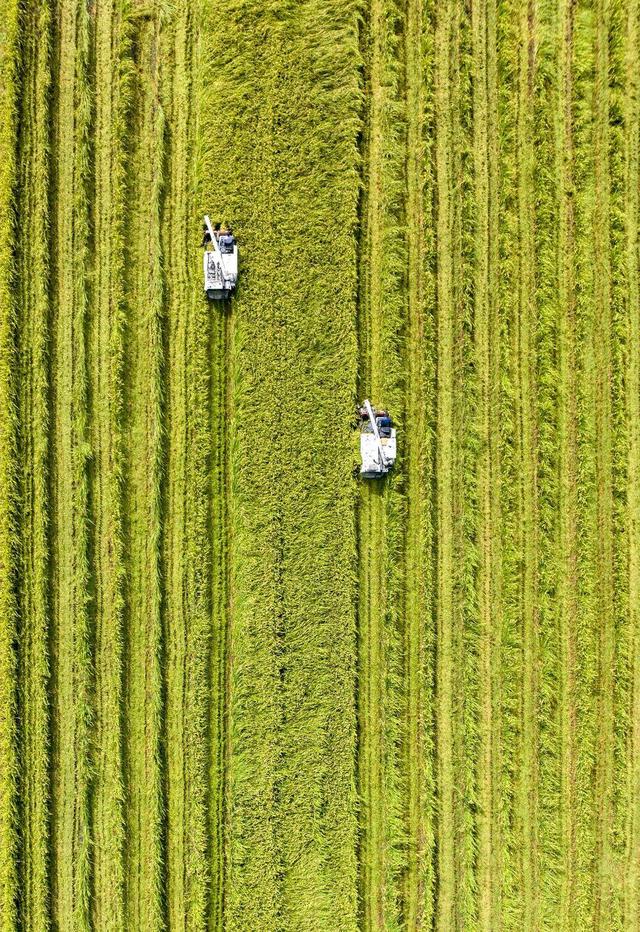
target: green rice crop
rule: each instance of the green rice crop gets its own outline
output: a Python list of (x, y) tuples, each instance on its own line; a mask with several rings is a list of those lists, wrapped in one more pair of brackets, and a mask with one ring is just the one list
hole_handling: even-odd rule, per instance
[[(190, 0), (6, 1), (0, 26), (0, 929), (222, 932), (461, 929), (635, 932), (640, 920), (640, 543), (640, 253), (639, 249), (640, 17), (636, 0), (367, 0), (232, 0), (212, 8)], [(238, 290), (227, 303), (208, 303), (202, 295), (201, 227), (203, 214), (233, 224), (242, 256)], [(398, 431), (398, 462), (383, 481), (357, 479), (355, 405), (365, 397), (390, 410)]]

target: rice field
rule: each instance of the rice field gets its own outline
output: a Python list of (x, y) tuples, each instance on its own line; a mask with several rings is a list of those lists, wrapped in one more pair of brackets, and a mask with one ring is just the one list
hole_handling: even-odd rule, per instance
[[(640, 7), (636, 0), (234, 0), (218, 5), (181, 0), (0, 0), (0, 932), (540, 932), (636, 932), (640, 927)], [(202, 294), (201, 223), (204, 214), (232, 223), (242, 253), (239, 286), (231, 303), (207, 303)], [(398, 430), (398, 460), (386, 480), (359, 480), (354, 408), (365, 396), (390, 410)]]

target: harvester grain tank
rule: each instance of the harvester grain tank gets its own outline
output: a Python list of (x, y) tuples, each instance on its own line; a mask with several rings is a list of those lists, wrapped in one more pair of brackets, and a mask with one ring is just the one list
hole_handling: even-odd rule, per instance
[(396, 457), (396, 430), (387, 411), (374, 411), (369, 400), (365, 400), (359, 411), (360, 421), (360, 448), (361, 462), (360, 475), (365, 478), (375, 478), (382, 477), (388, 473), (394, 464)]
[(234, 236), (231, 231), (221, 231), (213, 229), (209, 217), (205, 215), (203, 244), (204, 250), (203, 264), (204, 272), (204, 292), (209, 300), (224, 300), (231, 296), (236, 287), (238, 275), (238, 247)]

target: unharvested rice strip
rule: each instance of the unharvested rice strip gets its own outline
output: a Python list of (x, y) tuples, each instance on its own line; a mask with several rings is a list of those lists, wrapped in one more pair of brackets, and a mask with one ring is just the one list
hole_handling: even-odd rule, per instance
[(21, 101), (20, 193), (19, 208), (22, 221), (17, 242), (19, 290), (21, 313), (18, 344), (20, 355), (20, 395), (18, 413), (20, 421), (20, 579), (19, 596), (21, 619), (20, 642), (20, 801), (21, 837), (20, 916), (25, 927), (46, 930), (49, 923), (49, 861), (50, 847), (49, 802), (50, 789), (49, 770), (50, 731), (49, 712), (49, 518), (48, 459), (49, 399), (48, 342), (50, 329), (48, 219), (49, 171), (49, 108), (51, 29), (51, 7), (32, 3), (24, 11), (23, 78)]
[(432, 302), (435, 283), (431, 265), (433, 244), (426, 228), (430, 215), (433, 182), (430, 163), (432, 139), (426, 142), (427, 96), (432, 104), (431, 62), (423, 60), (426, 30), (431, 28), (432, 9), (423, 10), (423, 3), (411, 0), (407, 6), (405, 33), (406, 104), (407, 112), (406, 163), (407, 261), (407, 379), (404, 426), (407, 478), (404, 586), (406, 710), (405, 759), (407, 786), (407, 854), (402, 893), (404, 921), (408, 928), (431, 927), (433, 914), (433, 855), (434, 835), (432, 786), (433, 776), (430, 677), (428, 671), (428, 653), (433, 637), (430, 620), (433, 585), (431, 556), (432, 426), (430, 421), (433, 402), (432, 374), (425, 360), (434, 353), (433, 338), (426, 310)]
[(60, 0), (56, 7), (56, 64), (52, 161), (54, 165), (53, 262), (52, 288), (53, 292), (52, 371), (56, 374), (52, 387), (52, 546), (53, 567), (52, 592), (53, 636), (52, 640), (54, 748), (52, 784), (53, 866), (53, 920), (58, 928), (83, 930), (89, 928), (90, 832), (89, 811), (91, 700), (91, 675), (88, 601), (87, 528), (88, 494), (87, 482), (86, 369), (84, 336), (87, 300), (85, 286), (88, 229), (87, 204), (88, 133), (90, 98), (86, 76), (88, 53), (88, 11), (70, 0)]
[(500, 800), (501, 742), (500, 724), (500, 664), (502, 631), (501, 488), (499, 445), (500, 437), (500, 326), (496, 277), (498, 261), (497, 142), (496, 0), (483, 0), (472, 7), (472, 23), (474, 70), (474, 183), (476, 205), (474, 288), (474, 323), (478, 372), (480, 449), (477, 467), (479, 522), (479, 560), (477, 590), (479, 621), (478, 671), (479, 679), (478, 842), (478, 919), (480, 928), (491, 930), (498, 928), (501, 916), (502, 860)]
[(127, 371), (128, 416), (127, 509), (127, 562), (128, 566), (126, 712), (127, 807), (126, 818), (127, 926), (133, 929), (161, 929), (164, 925), (163, 894), (163, 775), (161, 753), (163, 702), (162, 694), (161, 543), (161, 497), (163, 393), (163, 285), (160, 225), (160, 202), (163, 179), (164, 139), (164, 117), (159, 99), (158, 51), (159, 25), (157, 13), (139, 21), (133, 39), (138, 78), (134, 90), (129, 191), (131, 208), (128, 219), (131, 241), (131, 264), (134, 271), (129, 280), (128, 305), (129, 313)]
[(563, 929), (570, 929), (576, 906), (577, 868), (577, 690), (577, 622), (579, 607), (578, 553), (578, 416), (576, 287), (575, 256), (574, 161), (575, 157), (573, 123), (573, 37), (575, 25), (575, 4), (570, 0), (559, 0), (557, 28), (558, 60), (559, 67), (556, 124), (556, 188), (558, 203), (557, 273), (559, 314), (558, 327), (559, 384), (558, 403), (559, 487), (558, 511), (560, 519), (558, 537), (559, 559), (558, 606), (559, 616), (561, 701), (560, 706), (560, 856), (562, 871), (559, 920)]
[(281, 669), (282, 665), (281, 504), (274, 490), (287, 463), (286, 440), (275, 426), (279, 423), (283, 372), (281, 323), (272, 249), (264, 246), (271, 242), (273, 218), (278, 217), (274, 136), (277, 132), (277, 82), (281, 72), (279, 52), (283, 27), (270, 10), (256, 2), (249, 10), (256, 29), (243, 32), (244, 10), (233, 11), (229, 25), (241, 38), (239, 51), (253, 63), (249, 72), (225, 46), (220, 58), (225, 64), (226, 86), (231, 90), (230, 103), (240, 95), (248, 104), (247, 120), (233, 127), (233, 160), (224, 178), (237, 178), (243, 187), (237, 206), (245, 262), (242, 281), (232, 303), (234, 346), (232, 397), (234, 420), (230, 458), (232, 505), (230, 537), (231, 599), (233, 605), (228, 642), (227, 858), (225, 892), (225, 927), (234, 932), (244, 932), (244, 928), (271, 928), (283, 924), (283, 873), (277, 788), (282, 727)]
[[(278, 774), (279, 840), (283, 869), (283, 923), (285, 928), (356, 930), (356, 803), (353, 782), (355, 742), (354, 676), (355, 670), (355, 622), (352, 568), (355, 548), (349, 430), (357, 368), (355, 321), (357, 186), (359, 107), (356, 3), (332, 0), (323, 7), (305, 1), (286, 22), (280, 54), (283, 78), (275, 90), (281, 130), (275, 138), (276, 216), (288, 217), (286, 236), (276, 230), (274, 245), (282, 263), (275, 272), (282, 337), (279, 347), (283, 369), (279, 393), (282, 436), (286, 439), (287, 461), (277, 481), (283, 543), (281, 573), (282, 596), (281, 677), (283, 723)], [(334, 283), (329, 297), (317, 283), (331, 279)], [(309, 281), (305, 268), (315, 268), (318, 280)], [(333, 226), (330, 252), (323, 233)], [(331, 327), (326, 327), (327, 300), (331, 309)], [(326, 456), (329, 436), (333, 454)]]
[(18, 87), (17, 70), (19, 23), (19, 6), (12, 0), (4, 5), (0, 28), (0, 309), (0, 405), (3, 413), (0, 419), (0, 760), (2, 764), (0, 771), (0, 927), (3, 932), (12, 932), (17, 928), (16, 903), (17, 890), (15, 809), (17, 760), (15, 726), (16, 690), (16, 664), (14, 650), (16, 631), (16, 607), (14, 589), (14, 555), (17, 544), (15, 523), (16, 461), (16, 431), (14, 379), (15, 365), (13, 324), (15, 317), (12, 289), (14, 225), (13, 221), (14, 189), (16, 178), (16, 107)]
[(609, 4), (601, 0), (596, 6), (594, 110), (595, 200), (593, 218), (594, 312), (593, 329), (595, 396), (596, 536), (596, 601), (599, 636), (598, 655), (598, 732), (596, 774), (596, 845), (594, 923), (596, 929), (605, 929), (612, 918), (613, 898), (613, 857), (612, 844), (614, 760), (614, 697), (615, 631), (613, 508), (613, 459), (611, 382), (612, 372), (612, 315), (611, 300), (609, 108)]
[(454, 467), (455, 463), (454, 420), (454, 245), (455, 183), (453, 162), (454, 102), (450, 67), (457, 8), (456, 0), (448, 0), (436, 10), (435, 61), (435, 110), (436, 130), (435, 163), (437, 199), (436, 229), (437, 243), (437, 380), (436, 384), (437, 426), (436, 462), (437, 575), (436, 703), (437, 791), (438, 828), (437, 833), (437, 867), (438, 885), (436, 924), (443, 929), (456, 929), (456, 813), (454, 761), (454, 699), (453, 688), (455, 604), (454, 589)]
[(640, 184), (640, 8), (634, 1), (627, 4), (625, 99), (625, 128), (626, 140), (625, 163), (625, 214), (628, 333), (627, 386), (627, 411), (629, 438), (627, 476), (627, 494), (629, 549), (628, 576), (629, 602), (629, 621), (631, 629), (630, 656), (632, 667), (628, 792), (629, 804), (626, 847), (624, 915), (625, 928), (632, 929), (640, 926), (640, 270), (638, 250)]
[(124, 72), (128, 43), (124, 8), (118, 0), (96, 5), (94, 44), (95, 67), (94, 180), (94, 234), (93, 247), (94, 279), (90, 325), (91, 387), (91, 422), (94, 457), (92, 477), (95, 653), (95, 752), (92, 796), (93, 866), (92, 912), (97, 926), (108, 931), (124, 927), (124, 790), (122, 746), (124, 564), (122, 526), (122, 468), (123, 449), (122, 426), (124, 252), (123, 229), (124, 203), (124, 151), (122, 138), (125, 126), (128, 89)]
[(203, 927), (208, 909), (210, 875), (207, 846), (209, 655), (210, 643), (208, 489), (208, 379), (209, 321), (207, 305), (202, 299), (192, 251), (193, 179), (195, 116), (192, 101), (194, 65), (193, 4), (189, 1), (177, 5), (169, 30), (174, 55), (171, 79), (170, 140), (166, 218), (167, 226), (168, 338), (168, 494), (166, 523), (167, 753), (167, 813), (168, 919), (172, 928), (189, 930)]

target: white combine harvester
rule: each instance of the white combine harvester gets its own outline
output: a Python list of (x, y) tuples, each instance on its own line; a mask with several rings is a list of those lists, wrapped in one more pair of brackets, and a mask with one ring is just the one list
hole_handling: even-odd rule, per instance
[(363, 406), (359, 409), (360, 419), (360, 446), (361, 462), (360, 475), (365, 478), (377, 478), (386, 475), (392, 467), (396, 458), (396, 430), (392, 425), (391, 419), (386, 412), (374, 412), (369, 400), (365, 399)]
[(238, 246), (232, 234), (224, 232), (217, 234), (213, 230), (209, 217), (204, 217), (205, 234), (203, 263), (204, 267), (204, 292), (209, 300), (223, 300), (230, 297), (236, 287), (238, 275)]

